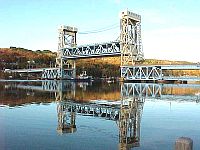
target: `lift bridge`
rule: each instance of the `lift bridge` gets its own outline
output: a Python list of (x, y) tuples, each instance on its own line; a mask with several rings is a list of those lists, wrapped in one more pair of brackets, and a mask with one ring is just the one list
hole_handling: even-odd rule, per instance
[(85, 45), (77, 46), (76, 37), (77, 37), (78, 29), (74, 27), (66, 26), (64, 25), (59, 28), (58, 51), (57, 50), (56, 66), (53, 68), (24, 69), (12, 70), (8, 72), (30, 73), (42, 72), (42, 79), (76, 79), (76, 59), (83, 59), (100, 57), (113, 56), (121, 55), (121, 78), (128, 81), (140, 80), (151, 81), (165, 80), (170, 81), (199, 81), (200, 77), (191, 77), (189, 78), (184, 76), (180, 77), (176, 77), (166, 76), (163, 74), (163, 70), (200, 70), (200, 65), (164, 65), (142, 66), (137, 63), (144, 60), (144, 56), (142, 47), (141, 32), (141, 16), (127, 10), (121, 12), (120, 19), (120, 32), (119, 39), (111, 42), (91, 44), (92, 45)]
[(64, 25), (59, 28), (58, 51), (57, 50), (56, 66), (53, 68), (26, 69), (11, 70), (8, 72), (31, 73), (42, 72), (42, 79), (76, 79), (76, 62), (75, 64), (76, 59), (84, 59), (97, 57), (116, 56), (121, 55), (121, 66), (130, 65), (134, 65), (136, 61), (142, 61), (144, 58), (142, 49), (141, 34), (141, 16), (127, 10), (121, 12), (120, 23), (120, 36), (119, 40), (116, 40), (111, 42), (101, 43), (89, 45), (77, 46), (76, 40), (78, 29), (74, 27), (70, 27)]

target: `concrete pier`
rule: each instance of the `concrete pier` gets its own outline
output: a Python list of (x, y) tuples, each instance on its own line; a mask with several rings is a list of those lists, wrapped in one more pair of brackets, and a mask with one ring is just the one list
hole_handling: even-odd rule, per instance
[(175, 143), (175, 150), (193, 150), (193, 143), (192, 139), (191, 139), (187, 137), (181, 137), (177, 139)]

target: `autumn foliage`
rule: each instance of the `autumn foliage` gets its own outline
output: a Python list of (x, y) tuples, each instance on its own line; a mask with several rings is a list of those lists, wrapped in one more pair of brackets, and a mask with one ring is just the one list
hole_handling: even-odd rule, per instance
[[(42, 50), (32, 51), (27, 49), (21, 48), (17, 48), (13, 47), (15, 48), (0, 48), (0, 70), (2, 71), (6, 69), (10, 69), (39, 68), (54, 66), (55, 66), (56, 53), (49, 50)], [(77, 74), (78, 75), (84, 71), (86, 71), (89, 76), (97, 77), (100, 78), (105, 77), (103, 78), (110, 77), (120, 77), (120, 64), (121, 60), (119, 55), (115, 57), (93, 58), (76, 60), (76, 64)], [(169, 64), (167, 65), (174, 64), (192, 64), (191, 62), (181, 61), (158, 60), (155, 59), (146, 59), (145, 61), (140, 63), (140, 65), (158, 65), (156, 64), (162, 65)], [(188, 71), (182, 70), (184, 71), (175, 71), (177, 70), (172, 71), (170, 70), (165, 72), (166, 75), (173, 75), (178, 76), (185, 75), (200, 76), (200, 71)], [(1, 72), (0, 73), (0, 78), (4, 78), (8, 75)]]

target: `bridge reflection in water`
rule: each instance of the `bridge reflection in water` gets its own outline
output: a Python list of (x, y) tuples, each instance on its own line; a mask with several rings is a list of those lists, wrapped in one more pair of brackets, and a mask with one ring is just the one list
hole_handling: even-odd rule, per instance
[[(189, 84), (157, 84), (135, 83), (122, 83), (121, 86), (120, 95), (117, 100), (113, 101), (103, 101), (99, 100), (85, 101), (75, 101), (78, 90), (75, 82), (51, 81), (42, 81), (40, 85), (30, 85), (16, 84), (17, 89), (18, 88), (36, 90), (47, 91), (55, 93), (55, 99), (57, 102), (57, 116), (58, 122), (57, 127), (57, 131), (60, 135), (67, 133), (73, 133), (77, 131), (77, 127), (76, 123), (77, 115), (103, 118), (111, 121), (115, 121), (118, 127), (119, 131), (119, 150), (127, 150), (136, 147), (140, 147), (140, 124), (142, 116), (143, 107), (146, 99), (150, 99), (169, 100), (190, 101), (199, 102), (200, 97), (199, 93), (200, 85), (196, 84), (191, 85)], [(84, 83), (79, 83), (79, 88), (80, 86), (84, 92), (91, 86), (87, 86), (91, 83), (82, 82)]]
[(135, 96), (131, 97), (130, 96), (126, 97), (126, 95), (122, 95), (121, 100), (120, 102), (114, 102), (108, 103), (110, 102), (101, 103), (101, 101), (96, 101), (92, 103), (87, 104), (83, 104), (71, 102), (63, 100), (59, 100), (57, 104), (58, 122), (57, 132), (60, 134), (67, 133), (72, 133), (76, 131), (77, 130), (76, 125), (76, 115), (88, 116), (105, 118), (105, 119), (109, 120), (116, 121), (117, 124), (119, 129), (119, 149), (123, 150), (127, 150), (131, 148), (140, 146), (140, 124), (141, 116), (143, 108), (144, 101), (144, 97)]

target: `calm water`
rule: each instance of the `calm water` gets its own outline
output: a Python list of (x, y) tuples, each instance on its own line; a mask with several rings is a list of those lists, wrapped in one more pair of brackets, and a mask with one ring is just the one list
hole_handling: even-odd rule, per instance
[(12, 150), (27, 149), (35, 150), (36, 149), (50, 149), (54, 150), (58, 149), (77, 150), (117, 150), (121, 149), (152, 150), (170, 150), (174, 149), (174, 143), (177, 138), (183, 136), (192, 138), (194, 143), (194, 150), (200, 150), (200, 85), (168, 84), (149, 84), (131, 83), (127, 84), (111, 83), (80, 83), (52, 81), (49, 82), (45, 81), (43, 82), (0, 82), (0, 149)]

